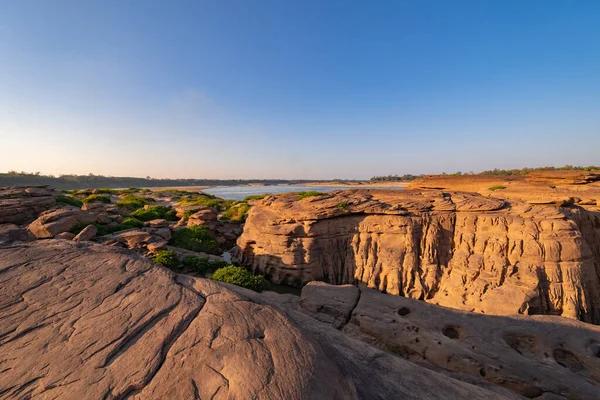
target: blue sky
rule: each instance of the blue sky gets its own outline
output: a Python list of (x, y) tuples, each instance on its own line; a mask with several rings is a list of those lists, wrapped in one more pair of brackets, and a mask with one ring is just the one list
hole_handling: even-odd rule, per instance
[(510, 0), (329, 1), (241, 0), (237, 1), (21, 0), (0, 2), (0, 171), (14, 170), (128, 176), (221, 178), (368, 178), (375, 175), (469, 171), (530, 166), (600, 163), (600, 1)]

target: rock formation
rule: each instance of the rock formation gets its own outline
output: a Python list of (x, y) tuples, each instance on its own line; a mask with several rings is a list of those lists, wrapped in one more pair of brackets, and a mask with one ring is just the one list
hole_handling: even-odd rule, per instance
[(504, 317), (484, 315), (449, 309), (402, 297), (385, 295), (371, 289), (349, 285), (333, 286), (319, 282), (311, 282), (303, 288), (300, 309), (318, 320), (332, 324), (344, 333), (393, 352), (406, 359), (466, 380), (469, 375), (474, 383), (482, 380), (507, 388), (529, 398), (543, 398), (600, 399), (600, 327), (553, 316), (518, 316)]
[(152, 263), (130, 251), (84, 242), (46, 240), (0, 248), (0, 355), (0, 398), (118, 399), (306, 399), (459, 399), (518, 399), (517, 395), (494, 385), (474, 385), (428, 369), (354, 339), (277, 301), (279, 295), (262, 295), (232, 286), (176, 274)]
[(29, 223), (36, 219), (39, 214), (55, 205), (56, 201), (54, 191), (45, 187), (30, 187), (26, 188), (14, 187), (0, 187), (0, 224), (9, 223), (20, 225)]
[(66, 207), (46, 211), (40, 214), (40, 216), (27, 227), (38, 239), (51, 238), (61, 233), (67, 232), (78, 223), (92, 223), (97, 221), (98, 219), (97, 215), (84, 211), (74, 207)]
[(459, 309), (497, 315), (524, 314), (553, 314), (600, 324), (600, 252), (597, 239), (600, 235), (597, 207), (575, 207), (564, 208), (457, 192), (427, 191), (348, 190), (301, 199), (293, 193), (268, 198), (256, 203), (249, 213), (234, 258), (275, 282), (299, 286), (312, 280), (341, 284), (361, 282), (388, 294), (399, 295)]

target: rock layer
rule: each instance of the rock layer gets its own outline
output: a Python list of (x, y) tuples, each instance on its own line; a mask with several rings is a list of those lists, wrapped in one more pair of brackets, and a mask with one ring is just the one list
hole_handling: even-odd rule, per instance
[(233, 259), (253, 268), (255, 272), (265, 274), (271, 281), (299, 286), (312, 280), (322, 280), (333, 284), (362, 283), (386, 293), (424, 300), (433, 303), (460, 309), (498, 315), (520, 314), (551, 314), (600, 323), (600, 265), (597, 246), (591, 244), (600, 230), (600, 225), (589, 222), (589, 216), (595, 211), (577, 207), (568, 209), (545, 205), (533, 205), (517, 200), (510, 201), (461, 192), (349, 190), (299, 200), (297, 195), (289, 194), (263, 199), (250, 210)]
[(406, 359), (457, 376), (470, 376), (475, 382), (481, 380), (507, 388), (529, 398), (552, 395), (581, 400), (600, 398), (600, 327), (553, 316), (516, 316), (510, 317), (490, 316), (449, 309), (402, 297), (385, 295), (369, 288), (349, 286), (334, 286), (313, 282), (302, 289), (301, 309), (314, 318), (330, 323), (349, 335), (393, 352)]
[(56, 201), (53, 190), (45, 187), (30, 187), (26, 188), (14, 187), (0, 187), (0, 224), (9, 223), (20, 225), (29, 223), (36, 219), (39, 214), (55, 205)]
[(278, 305), (267, 296), (215, 282), (178, 275), (146, 260), (130, 251), (83, 242), (46, 240), (0, 248), (0, 357), (0, 398), (123, 399), (248, 399), (386, 399), (390, 398), (429, 399), (465, 398), (476, 399), (513, 399), (517, 397), (498, 388), (490, 390), (460, 381), (427, 369), (348, 337), (338, 331), (302, 314)]

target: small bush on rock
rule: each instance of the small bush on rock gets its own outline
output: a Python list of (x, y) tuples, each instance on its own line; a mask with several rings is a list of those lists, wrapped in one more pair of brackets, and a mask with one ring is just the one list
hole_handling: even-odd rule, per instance
[(210, 277), (214, 280), (232, 284), (256, 291), (261, 291), (267, 288), (267, 283), (263, 276), (253, 276), (250, 272), (243, 268), (230, 265), (219, 269)]
[(268, 196), (270, 196), (270, 194), (262, 194), (260, 195), (254, 195), (246, 196), (243, 200), (243, 201), (260, 200)]
[(179, 265), (179, 259), (176, 252), (169, 250), (159, 250), (152, 259), (156, 263), (171, 269), (177, 269)]
[(241, 203), (237, 205), (230, 208), (224, 213), (221, 215), (221, 219), (230, 221), (235, 222), (244, 222), (246, 218), (247, 213), (250, 207), (247, 203)]
[(350, 204), (346, 201), (345, 201), (338, 203), (336, 206), (337, 208), (342, 210), (346, 209), (349, 205)]
[(217, 254), (219, 247), (215, 237), (206, 226), (192, 226), (180, 229), (174, 232), (170, 241), (169, 244), (173, 246), (196, 252), (203, 252), (213, 254)]
[(163, 206), (152, 206), (145, 209), (141, 208), (134, 211), (131, 215), (142, 221), (148, 221), (156, 219), (165, 219), (170, 221), (174, 221), (178, 220), (176, 215), (176, 211), (170, 208)]
[(488, 189), (491, 191), (493, 191), (505, 189), (507, 188), (505, 186), (497, 185), (498, 186), (493, 186)]
[(155, 202), (155, 199), (149, 198), (128, 194), (118, 201), (116, 205), (129, 209), (130, 211), (134, 211), (144, 207), (144, 206)]
[(101, 203), (110, 204), (111, 202), (110, 198), (108, 197), (97, 194), (93, 194), (83, 199), (83, 204), (94, 203)]
[(57, 203), (61, 205), (66, 205), (78, 207), (82, 207), (83, 203), (82, 201), (73, 197), (66, 195), (62, 194), (58, 194), (56, 199)]
[[(143, 222), (135, 218), (131, 217), (126, 217), (121, 224), (122, 226), (126, 226), (132, 228), (140, 228), (144, 226)], [(128, 229), (130, 228), (125, 228)]]
[(298, 192), (299, 199), (301, 200), (305, 198), (319, 196), (324, 195), (324, 193), (319, 192), (312, 190), (310, 191), (308, 191)]

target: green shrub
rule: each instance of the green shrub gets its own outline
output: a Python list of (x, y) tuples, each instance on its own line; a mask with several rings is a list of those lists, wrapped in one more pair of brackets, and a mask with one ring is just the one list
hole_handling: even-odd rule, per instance
[(110, 194), (117, 193), (117, 191), (113, 189), (107, 188), (99, 188), (97, 190), (99, 194)]
[(260, 195), (254, 195), (246, 196), (243, 200), (243, 201), (260, 200), (266, 197), (272, 195), (270, 194), (262, 194)]
[(324, 195), (324, 193), (319, 192), (312, 190), (310, 191), (308, 191), (298, 192), (299, 199), (301, 200), (305, 198), (319, 196)]
[(83, 204), (94, 203), (101, 203), (110, 204), (111, 202), (110, 198), (108, 197), (97, 194), (92, 194), (83, 199)]
[(131, 215), (142, 221), (148, 221), (156, 219), (165, 219), (170, 221), (174, 221), (178, 220), (176, 215), (176, 211), (170, 208), (163, 206), (151, 206), (146, 209), (142, 208), (135, 210)]
[(226, 261), (211, 260), (207, 258), (203, 258), (192, 255), (187, 255), (181, 261), (180, 268), (185, 272), (193, 272), (202, 275), (206, 274), (208, 272), (213, 272), (218, 269), (228, 265)]
[(78, 207), (80, 208), (83, 204), (83, 202), (82, 201), (71, 196), (66, 195), (62, 194), (58, 194), (56, 199), (58, 204), (64, 205), (68, 205)]
[(178, 269), (179, 265), (179, 259), (176, 252), (169, 250), (158, 250), (152, 259), (156, 263), (171, 269)]
[(240, 203), (230, 208), (226, 212), (221, 215), (221, 219), (230, 221), (235, 222), (241, 222), (245, 221), (247, 212), (250, 208), (249, 204), (244, 203)]
[(243, 268), (230, 265), (219, 269), (210, 277), (214, 280), (232, 284), (256, 291), (260, 291), (267, 288), (267, 283), (263, 276), (253, 276), (250, 272)]
[(135, 211), (136, 210), (144, 207), (144, 206), (155, 202), (155, 200), (151, 198), (144, 197), (132, 195), (133, 194), (129, 194), (121, 198), (117, 203), (117, 205), (126, 208), (131, 211)]
[(197, 194), (199, 195), (184, 198), (179, 204), (181, 206), (205, 206), (213, 208), (218, 212), (224, 211), (235, 204), (237, 202), (230, 200), (226, 200), (219, 198), (215, 196), (204, 193)]
[(201, 258), (193, 255), (187, 255), (182, 261), (182, 266), (185, 271), (195, 272), (202, 275), (208, 271), (209, 263), (209, 259), (205, 258)]
[(191, 226), (180, 229), (174, 232), (170, 241), (170, 245), (196, 252), (203, 252), (213, 254), (218, 254), (219, 247), (215, 237), (206, 226)]
[(342, 210), (346, 209), (349, 205), (350, 204), (346, 201), (342, 201), (344, 202), (340, 202), (335, 206), (338, 208)]
[[(138, 219), (137, 219), (133, 217), (126, 217), (121, 224), (122, 226), (126, 226), (132, 228), (140, 228), (144, 226), (144, 223)], [(130, 228), (125, 228), (128, 229)]]
[(498, 186), (493, 186), (488, 189), (491, 191), (493, 191), (505, 189), (507, 188), (505, 186), (497, 185)]

